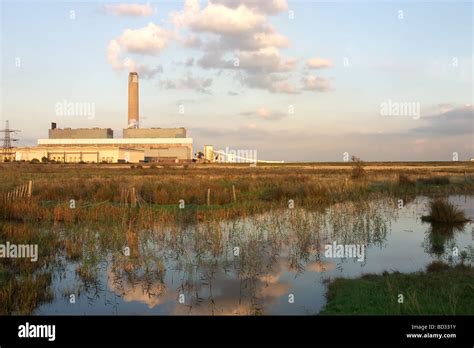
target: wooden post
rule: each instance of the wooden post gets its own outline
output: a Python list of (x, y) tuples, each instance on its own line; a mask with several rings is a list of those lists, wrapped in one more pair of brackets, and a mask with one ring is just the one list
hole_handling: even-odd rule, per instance
[(27, 194), (28, 198), (31, 198), (32, 190), (32, 183), (31, 179), (28, 183), (28, 192)]
[(232, 185), (233, 200), (235, 202), (236, 202), (236, 198), (235, 185)]
[(210, 188), (208, 188), (207, 195), (207, 206), (210, 206)]

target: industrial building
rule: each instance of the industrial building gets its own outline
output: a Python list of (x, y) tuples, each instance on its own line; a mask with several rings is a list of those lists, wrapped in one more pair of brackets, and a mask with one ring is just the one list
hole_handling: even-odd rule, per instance
[(16, 161), (30, 161), (35, 159), (40, 160), (46, 158), (50, 161), (57, 161), (67, 163), (137, 163), (144, 160), (144, 151), (139, 149), (110, 146), (99, 147), (94, 145), (90, 146), (80, 145), (82, 146), (41, 146), (28, 148), (24, 148), (16, 152)]
[(45, 158), (51, 161), (98, 163), (127, 163), (171, 161), (177, 162), (184, 161), (191, 161), (193, 150), (192, 138), (187, 138), (187, 132), (185, 128), (139, 128), (139, 80), (137, 72), (130, 72), (128, 80), (128, 123), (127, 128), (123, 130), (123, 138), (114, 138), (113, 130), (109, 128), (81, 128), (75, 129), (67, 128), (61, 129), (57, 127), (56, 123), (52, 123), (48, 135), (48, 139), (38, 139), (37, 147), (16, 148), (15, 159), (29, 161), (34, 159), (41, 160)]
[(68, 128), (60, 129), (56, 128), (56, 123), (52, 123), (52, 128), (48, 131), (49, 135), (49, 139), (83, 139), (106, 138), (113, 138), (113, 130), (109, 128), (105, 129), (97, 128), (84, 128), (74, 129)]

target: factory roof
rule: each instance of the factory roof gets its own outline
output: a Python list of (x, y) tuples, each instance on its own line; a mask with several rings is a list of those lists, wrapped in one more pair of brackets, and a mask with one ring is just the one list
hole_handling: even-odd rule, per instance
[(192, 144), (193, 142), (192, 138), (88, 138), (86, 139), (38, 139), (38, 145), (110, 145), (133, 144), (138, 144), (136, 145), (145, 144)]

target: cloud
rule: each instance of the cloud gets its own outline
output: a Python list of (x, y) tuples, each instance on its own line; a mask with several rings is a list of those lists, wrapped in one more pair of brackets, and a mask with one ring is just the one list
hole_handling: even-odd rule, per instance
[(307, 76), (302, 78), (303, 89), (306, 90), (320, 92), (327, 92), (332, 90), (331, 86), (330, 81), (322, 77), (312, 76)]
[[(215, 35), (211, 37), (207, 36), (204, 42), (201, 38), (203, 55), (197, 60), (197, 64), (204, 69), (234, 70), (237, 78), (244, 84), (254, 88), (266, 89), (273, 93), (296, 93), (295, 88), (287, 80), (288, 76), (278, 76), (262, 77), (272, 73), (293, 71), (297, 63), (296, 59), (282, 57), (278, 49), (290, 46), (289, 40), (278, 32), (268, 21), (267, 15), (275, 14), (288, 8), (287, 2), (282, 0), (266, 1), (235, 0), (225, 1), (210, 1), (202, 9), (197, 0), (186, 0), (183, 11), (171, 13), (172, 22), (177, 26), (189, 28), (194, 34), (201, 35), (211, 33)], [(235, 65), (237, 58), (239, 65)]]
[(450, 111), (454, 109), (454, 106), (452, 104), (446, 103), (440, 103), (442, 104), (438, 104), (438, 108), (441, 113), (444, 113)]
[(269, 110), (265, 107), (261, 107), (254, 111), (248, 111), (240, 113), (240, 115), (246, 116), (248, 117), (261, 119), (270, 121), (271, 120), (279, 120), (287, 116), (287, 114), (279, 111), (273, 111)]
[(194, 77), (189, 74), (184, 78), (173, 80), (165, 80), (160, 83), (166, 89), (180, 89), (178, 90), (192, 89), (204, 93), (209, 93), (208, 88), (212, 85), (213, 81), (211, 78), (204, 78)]
[(258, 74), (248, 74), (239, 77), (242, 84), (252, 88), (258, 88), (265, 89), (273, 93), (277, 93), (296, 94), (300, 92), (288, 81), (288, 76), (283, 76), (279, 74), (269, 74), (262, 73)]
[(453, 107), (452, 105), (446, 106), (446, 104), (441, 104), (441, 110), (438, 114), (422, 118), (421, 120), (425, 125), (415, 128), (410, 131), (411, 133), (429, 135), (461, 135), (472, 134), (474, 130), (474, 120), (473, 116), (474, 112), (474, 108), (470, 104), (458, 107)]
[[(140, 29), (127, 29), (119, 36), (108, 43), (107, 58), (114, 69), (140, 69), (148, 78), (155, 75), (161, 70), (134, 61), (130, 58), (122, 59), (127, 53), (145, 56), (157, 56), (174, 41), (187, 48), (199, 49), (203, 54), (195, 60), (190, 58), (184, 66), (191, 66), (195, 64), (204, 69), (226, 70), (244, 86), (257, 89), (263, 89), (273, 93), (296, 94), (303, 90), (330, 91), (330, 83), (323, 78), (310, 76), (303, 79), (303, 88), (296, 87), (291, 80), (292, 74), (297, 68), (298, 59), (283, 56), (279, 50), (290, 46), (290, 40), (278, 32), (267, 17), (288, 10), (287, 0), (258, 1), (250, 0), (220, 0), (208, 1), (202, 8), (198, 0), (186, 0), (182, 10), (170, 12), (170, 22), (175, 26), (171, 31), (152, 23)], [(193, 85), (198, 86), (200, 92), (207, 91), (207, 87), (202, 88), (202, 83), (189, 76), (185, 79), (173, 81), (167, 80), (161, 84), (166, 88), (182, 88)], [(306, 62), (307, 67), (314, 69), (333, 66), (329, 59), (313, 58)], [(181, 30), (185, 31), (185, 35), (181, 38)], [(213, 84), (209, 78), (206, 83)]]
[(164, 72), (161, 65), (157, 65), (154, 67), (146, 66), (148, 65), (138, 63), (133, 60), (128, 58), (122, 60), (121, 56), (123, 49), (121, 45), (115, 40), (112, 40), (109, 44), (107, 51), (107, 58), (108, 62), (112, 65), (113, 69), (118, 70), (126, 70), (132, 72), (138, 72), (141, 77), (146, 78), (153, 78), (156, 74)]
[(137, 29), (127, 29), (118, 37), (110, 41), (107, 48), (107, 59), (113, 69), (118, 70), (136, 71), (145, 78), (151, 78), (163, 71), (162, 67), (159, 65), (152, 67), (145, 64), (136, 62), (134, 59), (122, 57), (128, 53), (140, 55), (157, 56), (166, 48), (170, 40), (175, 37), (173, 33), (158, 26), (151, 22), (147, 26)]
[(105, 5), (104, 8), (105, 12), (118, 16), (146, 17), (154, 14), (154, 8), (149, 4), (114, 4), (112, 5)]
[(117, 43), (128, 52), (146, 55), (155, 55), (161, 52), (167, 45), (170, 39), (173, 35), (172, 33), (153, 23), (149, 23), (148, 25), (142, 28), (133, 30), (134, 29), (126, 29), (121, 36), (116, 39)]
[(189, 48), (198, 48), (202, 46), (202, 41), (199, 36), (195, 35), (196, 34), (192, 34), (183, 39), (179, 39), (179, 40), (184, 47)]
[(151, 67), (146, 65), (140, 64), (136, 64), (134, 68), (130, 68), (129, 71), (134, 71), (138, 73), (140, 77), (147, 79), (151, 79), (155, 77), (158, 73), (163, 73), (163, 67), (160, 65), (156, 65), (155, 67)]
[(295, 59), (283, 59), (276, 48), (270, 47), (254, 51), (244, 51), (237, 53), (237, 57), (239, 60), (239, 67), (243, 69), (249, 70), (260, 73), (281, 72), (287, 72), (292, 71), (295, 67), (296, 63)]
[(329, 68), (333, 66), (333, 64), (330, 60), (322, 58), (320, 58), (314, 57), (316, 58), (312, 58), (306, 61), (306, 67), (310, 69), (318, 69)]
[[(303, 130), (290, 129), (286, 127), (276, 128), (279, 123), (275, 123), (273, 128), (267, 127), (215, 128), (211, 127), (191, 128), (195, 143), (207, 143), (211, 138), (215, 148), (230, 146), (237, 148), (250, 148), (258, 150), (258, 157), (263, 160), (308, 161), (342, 161), (344, 151), (368, 161), (451, 161), (453, 151), (458, 152), (460, 160), (468, 160), (472, 155), (472, 141), (473, 123), (472, 106), (467, 105), (456, 107), (456, 111), (425, 117), (410, 123), (415, 124), (425, 123), (423, 127), (394, 131), (390, 125), (386, 132), (379, 132), (369, 125), (366, 132), (349, 132), (343, 131), (337, 134), (323, 130), (318, 131), (318, 122), (306, 124)], [(278, 138), (278, 142), (273, 141)]]
[(172, 19), (175, 24), (179, 26), (187, 26), (197, 32), (209, 32), (218, 34), (223, 33), (238, 33), (245, 32), (258, 28), (265, 20), (265, 16), (255, 12), (242, 4), (236, 8), (231, 8), (221, 4), (209, 2), (205, 8), (201, 10), (199, 5), (199, 1), (195, 0), (187, 0), (185, 3), (184, 11), (178, 13), (176, 12), (172, 14)]
[(223, 4), (231, 8), (237, 8), (242, 5), (243, 5), (255, 11), (266, 14), (276, 14), (288, 10), (288, 5), (286, 0), (267, 0), (263, 1), (253, 0), (212, 0), (213, 3), (218, 3)]

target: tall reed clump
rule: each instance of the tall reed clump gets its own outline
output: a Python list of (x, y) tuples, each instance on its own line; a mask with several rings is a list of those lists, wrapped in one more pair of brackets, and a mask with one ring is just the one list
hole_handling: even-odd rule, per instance
[(437, 199), (429, 202), (429, 215), (425, 216), (422, 216), (422, 220), (427, 222), (444, 223), (463, 223), (469, 221), (466, 217), (463, 211), (459, 210), (454, 204), (444, 199)]
[(365, 174), (365, 169), (363, 164), (364, 162), (359, 158), (355, 156), (352, 156), (351, 160), (353, 164), (351, 174), (351, 176), (353, 179), (357, 179), (362, 178)]

